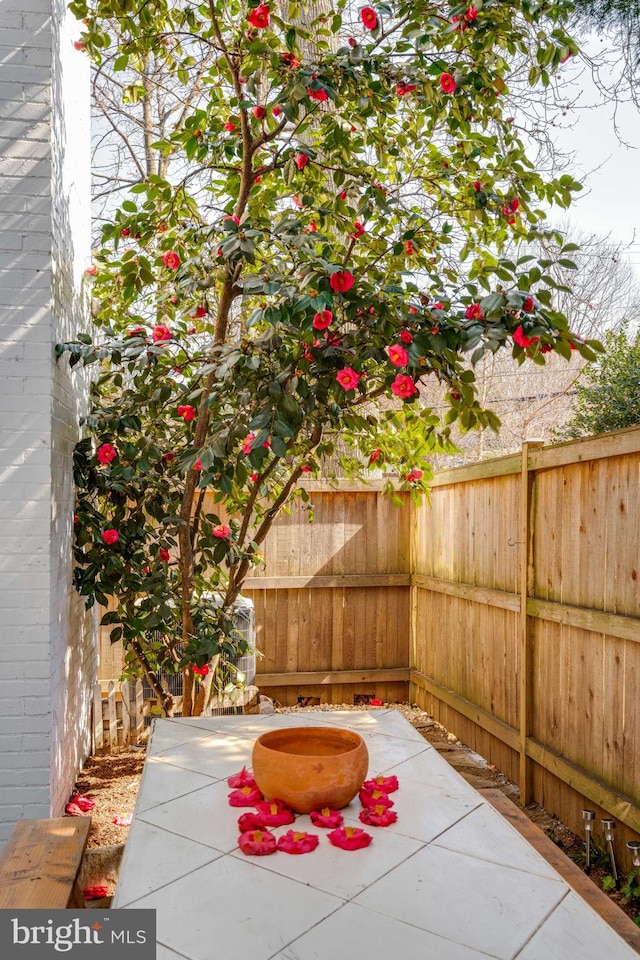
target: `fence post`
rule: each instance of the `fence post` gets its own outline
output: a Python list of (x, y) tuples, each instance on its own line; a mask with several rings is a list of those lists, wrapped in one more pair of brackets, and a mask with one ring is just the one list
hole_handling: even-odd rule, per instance
[(128, 687), (130, 726), (130, 738), (132, 744), (138, 744), (142, 741), (144, 730), (144, 718), (143, 711), (144, 707), (143, 688), (141, 679), (129, 680)]
[(108, 752), (112, 752), (113, 747), (117, 746), (118, 742), (117, 733), (117, 716), (115, 690), (115, 685), (113, 681), (108, 681), (107, 688), (106, 699), (103, 699), (103, 705), (106, 709), (106, 717), (108, 728), (107, 736), (105, 738), (105, 748)]
[(102, 691), (100, 681), (96, 681), (94, 687), (92, 709), (93, 716), (92, 745), (92, 755), (102, 751), (104, 747), (104, 732), (102, 708)]
[(520, 601), (519, 624), (519, 743), (520, 801), (523, 807), (532, 801), (532, 761), (527, 755), (527, 741), (532, 732), (532, 695), (533, 691), (532, 664), (532, 652), (533, 630), (527, 615), (527, 602), (529, 593), (533, 591), (534, 577), (533, 564), (534, 560), (533, 547), (534, 526), (533, 507), (533, 497), (535, 477), (529, 466), (529, 449), (538, 449), (544, 445), (542, 441), (530, 440), (522, 443), (521, 462), (521, 495), (520, 499), (521, 517), (520, 546)]

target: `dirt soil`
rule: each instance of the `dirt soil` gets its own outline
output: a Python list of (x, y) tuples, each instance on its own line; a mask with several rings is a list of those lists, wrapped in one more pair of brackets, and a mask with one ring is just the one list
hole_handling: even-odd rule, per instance
[[(140, 782), (145, 756), (145, 748), (122, 747), (112, 754), (90, 757), (78, 777), (75, 792), (93, 799), (96, 805), (90, 814), (92, 821), (88, 845), (89, 850), (126, 842), (127, 828), (113, 823), (115, 817), (125, 819), (132, 815)], [(497, 787), (516, 803), (518, 798), (518, 787), (485, 760), (460, 741), (432, 718), (417, 707), (402, 703), (385, 705), (399, 710), (420, 733), (471, 785), (477, 788)], [(584, 866), (584, 841), (538, 804), (531, 804), (523, 812), (569, 857), (581, 866)], [(278, 708), (278, 712), (300, 712), (365, 709), (380, 709), (363, 705), (331, 705)], [(638, 903), (626, 903), (618, 892), (612, 891), (607, 894), (632, 918), (638, 917)], [(602, 890), (602, 881), (610, 870), (595, 862), (590, 877)], [(96, 906), (107, 906), (105, 899), (95, 902)]]

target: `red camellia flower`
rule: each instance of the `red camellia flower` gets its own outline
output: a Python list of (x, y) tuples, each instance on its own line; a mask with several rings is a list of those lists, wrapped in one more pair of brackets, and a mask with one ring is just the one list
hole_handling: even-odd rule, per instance
[(405, 251), (408, 256), (409, 256), (413, 255), (414, 251), (414, 246), (412, 241), (408, 240), (405, 244)]
[(219, 539), (228, 539), (231, 534), (231, 530), (229, 526), (225, 524), (220, 524), (212, 527), (212, 532), (213, 536)]
[(380, 448), (376, 448), (371, 454), (369, 458), (369, 463), (373, 463), (377, 461), (382, 455), (382, 451)]
[(228, 796), (228, 802), (230, 806), (237, 807), (247, 807), (254, 806), (263, 800), (262, 794), (257, 786), (247, 786), (232, 791)]
[(238, 828), (241, 834), (250, 830), (263, 829), (263, 824), (261, 818), (257, 813), (251, 812), (245, 812), (238, 820)]
[(394, 804), (383, 790), (376, 788), (371, 791), (367, 790), (362, 786), (359, 792), (359, 797), (360, 801), (364, 807), (373, 807), (377, 805), (387, 808), (394, 806)]
[(456, 88), (456, 83), (452, 75), (444, 71), (440, 76), (439, 83), (443, 92), (447, 94), (450, 94), (454, 92)]
[(336, 379), (346, 392), (355, 389), (358, 384), (359, 376), (353, 368), (349, 367), (345, 367), (336, 374)]
[(239, 847), (245, 855), (256, 856), (268, 855), (276, 852), (277, 846), (275, 836), (266, 830), (257, 829), (248, 831), (240, 835), (238, 842)]
[(360, 221), (356, 221), (353, 226), (354, 226), (354, 232), (350, 235), (352, 239), (357, 239), (362, 236), (365, 232), (365, 227)]
[(354, 850), (366, 847), (372, 842), (372, 836), (360, 828), (348, 827), (341, 827), (328, 834), (328, 838), (331, 844), (342, 849), (349, 850)]
[(274, 117), (278, 117), (280, 116), (282, 112), (282, 108), (278, 106), (275, 106), (272, 111), (272, 113)]
[(112, 462), (117, 456), (117, 450), (109, 443), (103, 443), (98, 449), (96, 455), (99, 462), (104, 465)]
[(308, 164), (309, 158), (307, 154), (303, 153), (299, 153), (295, 158), (296, 165), (299, 170), (302, 170)]
[(246, 787), (255, 787), (256, 785), (255, 780), (251, 772), (247, 770), (246, 766), (243, 766), (242, 771), (227, 778), (227, 783), (229, 787), (236, 789)]
[(192, 669), (193, 674), (203, 677), (207, 676), (209, 674), (210, 670), (209, 666), (205, 664), (206, 665), (200, 666), (193, 665), (191, 669)]
[(367, 6), (360, 11), (361, 20), (365, 29), (374, 30), (378, 27), (378, 18), (374, 8)]
[(185, 422), (191, 422), (195, 418), (196, 414), (195, 408), (191, 405), (182, 405), (177, 408), (177, 414), (185, 420)]
[(324, 828), (336, 828), (342, 826), (343, 822), (343, 818), (340, 812), (327, 807), (325, 807), (318, 811), (311, 811), (310, 818), (314, 826)]
[(264, 118), (266, 114), (266, 110), (264, 106), (257, 105), (253, 108), (252, 112), (255, 118), (260, 120)]
[(379, 707), (383, 705), (383, 703), (381, 699), (377, 698), (371, 698), (368, 703), (372, 706)]
[(292, 199), (294, 203), (299, 209), (303, 209), (304, 205), (301, 200), (299, 196), (300, 195), (294, 195)]
[(295, 819), (294, 813), (279, 800), (263, 801), (255, 804), (258, 813), (264, 825), (273, 827), (293, 823)]
[(195, 463), (194, 462), (193, 469), (197, 471), (202, 471), (203, 468), (200, 457)]
[(396, 85), (396, 94), (401, 97), (403, 97), (418, 88), (416, 84), (408, 84), (402, 81)]
[(402, 399), (407, 399), (409, 398), (418, 392), (418, 388), (410, 375), (403, 374), (399, 374), (395, 379), (391, 385), (391, 390), (394, 395)]
[(170, 462), (175, 459), (175, 453), (169, 453), (171, 452), (167, 453), (163, 453), (162, 455), (162, 459), (168, 462)]
[(471, 6), (464, 15), (464, 19), (469, 22), (473, 21), (477, 19), (478, 13), (477, 9), (473, 6)]
[(406, 476), (406, 481), (411, 482), (418, 481), (423, 478), (424, 474), (422, 470), (418, 468), (413, 468)]
[(83, 795), (76, 795), (71, 797), (68, 805), (73, 804), (83, 813), (89, 812), (94, 809), (95, 809), (96, 805), (95, 801)]
[(228, 215), (223, 218), (223, 222), (225, 221), (229, 221), (234, 223), (237, 227), (240, 223), (240, 218), (236, 215)]
[(108, 887), (103, 885), (96, 886), (92, 886), (83, 888), (82, 893), (83, 899), (88, 900), (102, 899), (108, 895)]
[(228, 132), (232, 132), (236, 129), (236, 125), (233, 122), (229, 121), (224, 124), (224, 130)]
[(527, 313), (533, 312), (534, 308), (534, 301), (532, 297), (528, 296), (523, 300), (522, 306), (522, 310)]
[(280, 57), (284, 65), (285, 65), (291, 68), (296, 68), (300, 66), (300, 62), (296, 56), (292, 53), (288, 52), (283, 52), (285, 53), (280, 53)]
[(397, 367), (405, 366), (408, 362), (409, 358), (407, 351), (401, 344), (395, 344), (388, 347), (386, 351), (390, 362)]
[(93, 276), (97, 275), (98, 269), (97, 271), (97, 266), (93, 265), (90, 267), (85, 269), (85, 275), (89, 276)]
[(118, 531), (113, 528), (109, 528), (102, 531), (101, 535), (104, 542), (108, 545), (112, 545), (118, 542), (120, 537)]
[(351, 272), (347, 270), (342, 270), (333, 273), (330, 278), (330, 286), (333, 291), (342, 293), (348, 291), (354, 285), (354, 278)]
[(508, 209), (510, 213), (514, 213), (518, 211), (520, 202), (518, 197), (514, 197), (508, 204)]
[(277, 844), (278, 850), (287, 853), (296, 855), (308, 853), (316, 849), (319, 843), (319, 836), (304, 832), (298, 832), (293, 830), (289, 830), (283, 835), (279, 837)]
[(347, 198), (347, 190), (343, 190), (339, 195), (339, 198), (343, 201), (345, 201)]
[(257, 482), (259, 478), (259, 474), (255, 473), (250, 473), (249, 478), (253, 483)]
[(333, 319), (333, 315), (331, 311), (327, 309), (320, 311), (314, 315), (313, 323), (313, 327), (318, 330), (326, 329), (331, 323)]
[(411, 333), (407, 330), (402, 330), (399, 335), (400, 340), (405, 344), (409, 344), (413, 342), (413, 338)]
[(359, 815), (359, 819), (365, 824), (371, 826), (384, 827), (396, 822), (398, 818), (397, 813), (386, 808), (382, 805), (376, 805), (375, 807), (363, 809)]
[(243, 453), (247, 454), (251, 453), (252, 449), (252, 445), (256, 438), (256, 434), (254, 432), (250, 432), (245, 438), (242, 444), (241, 448)]
[(168, 563), (170, 559), (170, 553), (166, 548), (162, 547), (159, 550), (159, 557), (162, 562)]
[(84, 43), (81, 41), (74, 41), (73, 44), (74, 49), (78, 51), (82, 51), (86, 48), (85, 47)]
[(473, 186), (475, 191), (480, 191), (482, 188), (482, 184), (480, 180), (476, 180), (475, 182), (474, 180)]
[(262, 2), (250, 12), (247, 19), (254, 28), (260, 29), (264, 29), (268, 27), (270, 22), (270, 8), (268, 4)]
[(158, 342), (167, 341), (172, 339), (172, 335), (171, 331), (167, 326), (163, 325), (159, 325), (154, 328), (152, 335), (153, 342)]
[(181, 261), (179, 255), (174, 251), (168, 251), (162, 255), (162, 260), (165, 267), (172, 270), (176, 270), (180, 265)]
[(479, 303), (473, 303), (467, 307), (465, 314), (467, 319), (472, 320), (478, 320), (483, 319), (484, 316), (483, 311)]
[(144, 336), (146, 332), (144, 326), (136, 326), (131, 328), (127, 332), (127, 336), (132, 337)]
[(362, 784), (362, 788), (372, 793), (375, 790), (380, 790), (387, 794), (397, 791), (399, 787), (398, 778), (394, 775), (387, 776), (379, 775), (376, 777), (366, 781)]
[(541, 337), (537, 336), (530, 337), (525, 334), (522, 325), (519, 325), (514, 332), (512, 336), (515, 343), (525, 349), (539, 341)]
[(320, 102), (326, 102), (328, 99), (328, 94), (326, 90), (322, 88), (314, 89), (311, 87), (307, 87), (307, 92), (310, 98)]

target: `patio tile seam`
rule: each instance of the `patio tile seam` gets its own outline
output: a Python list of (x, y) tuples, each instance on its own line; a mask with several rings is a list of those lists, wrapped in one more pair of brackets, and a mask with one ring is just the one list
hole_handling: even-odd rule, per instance
[(177, 957), (184, 958), (184, 960), (193, 960), (188, 955), (181, 952), (177, 950), (163, 941), (157, 939), (156, 943), (173, 954)]
[(137, 819), (150, 827), (161, 831), (171, 836), (177, 837), (182, 840), (186, 840), (215, 851), (222, 855), (226, 855), (228, 851), (222, 850), (199, 838), (197, 840), (192, 837), (188, 836), (183, 833), (179, 833), (175, 830), (171, 830), (150, 820), (146, 820), (142, 813)]
[(346, 905), (346, 902), (342, 902), (333, 910), (331, 912), (320, 918), (308, 928), (300, 934), (279, 947), (267, 960), (273, 960), (281, 955), (283, 951), (294, 945), (296, 942), (326, 921), (328, 917), (330, 917), (334, 915)]
[[(129, 908), (141, 900), (153, 895), (190, 875), (194, 872), (192, 868), (188, 867), (185, 872), (177, 876), (173, 877), (165, 883), (163, 883), (151, 890), (125, 903), (119, 903), (116, 909)], [(198, 870), (220, 859), (226, 855), (223, 851), (215, 850), (220, 856), (215, 856), (201, 864), (197, 868)], [(208, 848), (213, 850), (216, 848)]]
[[(188, 790), (183, 793), (168, 799), (159, 801), (148, 806), (143, 810), (141, 809), (137, 815), (142, 819), (144, 814), (163, 806), (183, 799), (191, 795), (199, 792), (221, 782), (222, 778), (217, 778), (209, 777), (213, 783), (202, 785), (191, 790)], [(183, 770), (186, 768), (177, 767), (177, 769)], [(174, 764), (173, 765), (167, 764), (167, 766), (178, 766)], [(209, 776), (205, 774), (202, 776)]]
[(548, 912), (540, 921), (524, 942), (512, 956), (509, 960), (515, 960), (522, 952), (544, 925), (552, 916), (572, 890), (568, 887), (564, 894), (560, 899)]

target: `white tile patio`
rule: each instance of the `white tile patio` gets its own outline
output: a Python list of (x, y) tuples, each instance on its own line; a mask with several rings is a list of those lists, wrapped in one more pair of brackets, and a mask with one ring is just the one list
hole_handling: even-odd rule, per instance
[[(211, 960), (212, 956), (234, 955), (250, 960), (351, 960), (355, 956), (385, 960), (400, 950), (405, 959), (445, 960), (637, 960), (637, 954), (566, 883), (524, 838), (451, 768), (397, 711), (383, 710), (156, 721), (112, 907), (149, 907), (157, 910), (158, 960)], [(335, 849), (305, 815), (297, 818), (295, 828), (319, 833), (322, 842), (312, 854), (246, 858), (237, 847), (237, 818), (244, 810), (228, 807), (226, 777), (251, 764), (252, 744), (260, 732), (278, 727), (311, 724), (347, 726), (363, 735), (370, 754), (369, 775), (396, 773), (401, 787), (393, 797), (399, 822), (385, 829), (368, 828), (375, 840), (367, 849), (351, 852)], [(345, 821), (358, 826), (358, 798), (343, 811)]]

